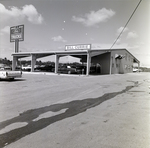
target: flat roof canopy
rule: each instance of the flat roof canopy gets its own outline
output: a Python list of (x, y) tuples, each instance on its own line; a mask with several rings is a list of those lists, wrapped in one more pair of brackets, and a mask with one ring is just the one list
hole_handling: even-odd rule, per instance
[(65, 56), (70, 55), (87, 55), (88, 50), (87, 52), (87, 50), (84, 50), (80, 51), (53, 51), (39, 52), (22, 52), (14, 53), (11, 55), (19, 58), (26, 57), (28, 57), (32, 55), (36, 55), (38, 57), (36, 58), (41, 58), (46, 56), (57, 55), (61, 55)]
[(86, 54), (90, 53), (92, 57), (98, 55), (108, 52), (110, 52), (110, 50), (73, 50), (69, 51), (53, 51), (37, 52), (23, 52), (13, 53), (12, 56), (19, 58), (30, 57), (28, 56), (36, 55), (36, 58), (40, 58), (53, 55), (68, 56), (68, 55), (76, 57), (81, 57), (83, 55), (88, 55)]
[(83, 50), (74, 50), (58, 51), (51, 51), (35, 52), (23, 52), (13, 53), (12, 56), (19, 58), (30, 57), (28, 56), (36, 55), (36, 58), (40, 58), (53, 55), (67, 56), (71, 56), (78, 57), (80, 58), (83, 55), (88, 55), (86, 54), (90, 53), (91, 57), (99, 55), (104, 53), (109, 52), (116, 50), (125, 50), (130, 54), (132, 55), (134, 59), (132, 60), (135, 62), (139, 63), (139, 60), (134, 57), (129, 51), (123, 48), (124, 49), (99, 49)]

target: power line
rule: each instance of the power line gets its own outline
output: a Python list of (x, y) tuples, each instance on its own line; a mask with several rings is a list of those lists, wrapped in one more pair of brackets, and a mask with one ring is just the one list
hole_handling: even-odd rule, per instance
[(110, 48), (111, 50), (112, 48), (116, 43), (117, 41), (118, 40), (125, 29), (131, 19), (138, 7), (142, 1), (143, 0), (140, 0), (138, 4), (131, 15), (127, 22), (118, 36)]

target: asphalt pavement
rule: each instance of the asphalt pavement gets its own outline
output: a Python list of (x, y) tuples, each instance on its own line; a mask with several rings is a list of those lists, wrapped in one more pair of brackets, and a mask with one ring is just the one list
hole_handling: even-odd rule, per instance
[(139, 148), (149, 148), (150, 146), (150, 73), (142, 73), (117, 74), (113, 75), (85, 76), (83, 75), (61, 75), (49, 73), (23, 73), (23, 78), (12, 81), (0, 80), (0, 106), (1, 104), (0, 113), (0, 147), (13, 148), (61, 148)]

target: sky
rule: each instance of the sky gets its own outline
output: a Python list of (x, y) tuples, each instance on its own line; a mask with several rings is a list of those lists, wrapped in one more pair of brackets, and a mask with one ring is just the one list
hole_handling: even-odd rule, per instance
[[(46, 51), (65, 50), (65, 45), (86, 44), (92, 44), (92, 49), (110, 49), (116, 39), (129, 19), (138, 4), (140, 0), (0, 0), (0, 58), (5, 58), (12, 60), (11, 54), (15, 52), (14, 47), (15, 43), (10, 41), (10, 27), (20, 25), (24, 25), (24, 41), (19, 41), (19, 52)], [(125, 48), (135, 56), (140, 62), (140, 66), (146, 67), (150, 67), (150, 0), (142, 0), (140, 4), (120, 37), (117, 41), (113, 48)], [(47, 60), (53, 60), (50, 56), (44, 59)], [(74, 58), (67, 57), (69, 62)]]

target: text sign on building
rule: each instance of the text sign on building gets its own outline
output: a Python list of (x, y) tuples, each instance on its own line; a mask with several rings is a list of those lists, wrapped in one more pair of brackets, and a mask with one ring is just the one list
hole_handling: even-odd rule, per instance
[(87, 50), (91, 49), (91, 44), (81, 44), (79, 45), (66, 45), (65, 48), (67, 50)]
[(23, 41), (24, 39), (24, 25), (18, 25), (20, 26), (16, 26), (10, 27), (10, 42), (15, 42), (15, 40)]

